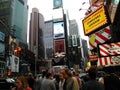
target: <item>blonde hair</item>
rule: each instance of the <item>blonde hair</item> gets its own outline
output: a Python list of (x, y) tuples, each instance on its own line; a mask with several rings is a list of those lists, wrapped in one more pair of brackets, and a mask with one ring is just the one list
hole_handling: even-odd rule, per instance
[(27, 79), (23, 76), (19, 76), (17, 79), (21, 81), (22, 85), (23, 88), (26, 89), (27, 89), (27, 88), (29, 85)]

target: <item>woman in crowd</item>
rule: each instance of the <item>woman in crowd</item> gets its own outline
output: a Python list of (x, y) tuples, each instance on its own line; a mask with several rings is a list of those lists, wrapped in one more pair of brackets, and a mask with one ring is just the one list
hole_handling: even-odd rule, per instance
[(15, 84), (16, 87), (14, 87), (10, 90), (32, 90), (29, 86), (29, 85), (26, 78), (23, 76), (21, 76), (17, 78)]

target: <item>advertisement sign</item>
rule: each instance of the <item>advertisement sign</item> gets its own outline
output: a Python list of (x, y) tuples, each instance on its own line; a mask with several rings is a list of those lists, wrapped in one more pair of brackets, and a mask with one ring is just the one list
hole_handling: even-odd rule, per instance
[(107, 66), (120, 65), (120, 56), (111, 56), (107, 57), (104, 57), (98, 58), (98, 61), (97, 66)]
[(109, 27), (107, 27), (103, 29), (96, 32), (95, 33), (90, 35), (89, 38), (89, 42), (90, 50), (91, 50), (97, 47), (98, 44), (101, 44), (107, 41), (111, 38), (111, 32)]
[(100, 53), (99, 51), (100, 55), (101, 56), (106, 56), (115, 55), (119, 55), (120, 53), (120, 42), (114, 42), (116, 43), (105, 44), (99, 45), (99, 49)]
[(4, 59), (5, 51), (5, 45), (2, 43), (0, 43), (0, 57), (3, 57)]
[(65, 39), (60, 39), (58, 40), (54, 40), (54, 48), (55, 50), (54, 49), (55, 53), (60, 52), (65, 52)]
[(53, 0), (53, 7), (54, 9), (62, 7), (62, 0)]
[(63, 9), (61, 8), (57, 8), (59, 9), (54, 9), (53, 12), (53, 17), (52, 15), (53, 22), (58, 22), (63, 21)]
[(1, 32), (0, 33), (0, 41), (4, 41), (5, 39), (5, 34)]
[(54, 39), (57, 39), (64, 38), (64, 22), (60, 21), (62, 22), (55, 22), (54, 25)]
[(13, 72), (19, 72), (19, 57), (13, 55), (7, 58), (7, 67)]
[(82, 23), (83, 21), (84, 33), (85, 35), (89, 35), (97, 30), (99, 30), (109, 25), (110, 25), (111, 21), (110, 23), (110, 18), (106, 9), (105, 6), (101, 6), (101, 7), (92, 13), (87, 17), (84, 19), (83, 19)]

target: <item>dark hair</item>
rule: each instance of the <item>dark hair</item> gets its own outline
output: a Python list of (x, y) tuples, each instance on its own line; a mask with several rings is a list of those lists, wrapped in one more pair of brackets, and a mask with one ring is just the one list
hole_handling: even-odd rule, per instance
[(96, 79), (97, 74), (97, 70), (96, 67), (91, 67), (88, 71), (89, 77), (92, 79)]
[(48, 78), (53, 75), (51, 73), (47, 73), (46, 76), (46, 78)]
[(44, 78), (46, 76), (47, 72), (48, 71), (43, 71), (42, 74), (42, 78)]
[(105, 90), (119, 90), (120, 81), (118, 76), (114, 74), (111, 74), (104, 77), (104, 82)]

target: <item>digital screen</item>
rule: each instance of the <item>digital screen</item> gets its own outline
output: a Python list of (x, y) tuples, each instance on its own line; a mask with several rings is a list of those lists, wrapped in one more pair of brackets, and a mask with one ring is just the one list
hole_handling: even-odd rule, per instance
[(54, 39), (57, 39), (64, 38), (64, 23), (62, 22), (55, 22), (54, 25)]

